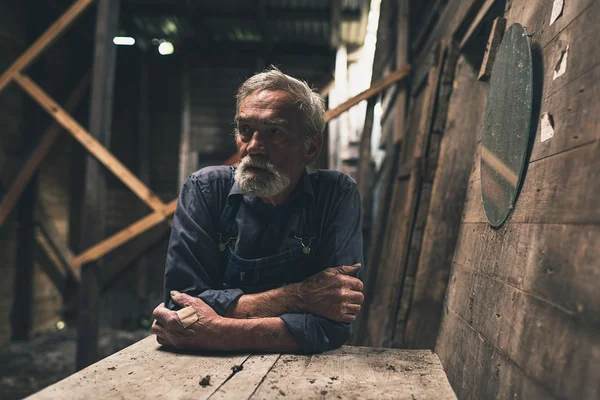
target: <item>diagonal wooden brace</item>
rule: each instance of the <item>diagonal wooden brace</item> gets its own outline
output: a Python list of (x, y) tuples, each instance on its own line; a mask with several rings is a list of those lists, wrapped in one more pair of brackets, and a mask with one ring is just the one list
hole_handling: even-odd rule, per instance
[(74, 259), (71, 264), (73, 269), (78, 270), (83, 264), (97, 260), (114, 249), (120, 246), (138, 236), (144, 232), (164, 221), (174, 213), (177, 205), (177, 198), (166, 205), (161, 211), (157, 211), (148, 215), (110, 237), (83, 252)]
[(8, 83), (12, 80), (24, 69), (32, 62), (75, 20), (94, 0), (78, 0), (57, 20), (0, 76), (0, 92), (8, 85)]
[[(17, 176), (0, 204), (0, 227), (2, 225), (11, 212), (31, 178), (42, 162), (61, 133), (63, 128), (58, 122), (55, 122), (44, 134), (38, 145), (29, 157), (27, 161)], [(90, 79), (89, 71), (82, 79), (75, 90), (71, 94), (65, 104), (65, 109), (69, 112), (73, 112), (81, 101), (89, 85)]]
[(19, 73), (15, 76), (14, 80), (77, 140), (142, 200), (155, 211), (162, 211), (165, 206), (155, 194), (141, 181), (134, 175), (115, 157), (63, 109), (30, 78), (24, 74)]

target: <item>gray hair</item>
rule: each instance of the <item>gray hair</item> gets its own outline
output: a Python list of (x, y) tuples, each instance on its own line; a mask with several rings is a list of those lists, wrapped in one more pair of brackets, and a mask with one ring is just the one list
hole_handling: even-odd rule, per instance
[(323, 97), (312, 90), (306, 82), (297, 79), (283, 73), (277, 67), (272, 67), (247, 79), (239, 88), (236, 94), (236, 118), (238, 117), (240, 105), (246, 97), (256, 92), (264, 90), (282, 90), (288, 92), (296, 100), (296, 104), (303, 117), (303, 125), (302, 129), (305, 148), (308, 150), (310, 146), (310, 139), (319, 132), (323, 132), (325, 125), (325, 103)]

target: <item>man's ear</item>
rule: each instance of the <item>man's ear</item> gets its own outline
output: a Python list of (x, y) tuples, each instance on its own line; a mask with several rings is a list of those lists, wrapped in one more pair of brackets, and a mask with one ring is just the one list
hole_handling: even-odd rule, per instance
[(323, 140), (323, 136), (321, 132), (317, 132), (317, 133), (313, 135), (310, 139), (310, 145), (308, 150), (305, 155), (304, 160), (304, 164), (307, 165), (311, 164), (315, 160), (319, 153), (322, 147)]

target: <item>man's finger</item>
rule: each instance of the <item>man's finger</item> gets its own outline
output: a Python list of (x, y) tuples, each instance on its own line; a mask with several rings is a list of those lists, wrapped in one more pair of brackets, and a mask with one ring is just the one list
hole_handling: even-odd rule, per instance
[(163, 326), (167, 326), (168, 323), (172, 318), (171, 314), (176, 312), (166, 309), (168, 308), (162, 307), (158, 307), (153, 311), (153, 316), (157, 322), (159, 324)]
[(346, 313), (349, 314), (356, 314), (360, 312), (361, 306), (358, 304), (348, 304), (346, 307)]
[(171, 290), (170, 293), (172, 300), (178, 305), (182, 307), (185, 307), (192, 306), (197, 299), (184, 293), (180, 293), (180, 292), (175, 290)]
[(360, 292), (353, 291), (346, 295), (346, 299), (349, 303), (361, 305), (364, 300), (364, 295)]
[(347, 276), (345, 275), (339, 278), (343, 278), (344, 283), (346, 287), (352, 290), (362, 292), (364, 286), (363, 282), (359, 279), (351, 276)]
[(336, 268), (335, 268), (337, 272), (344, 275), (355, 276), (357, 275), (361, 267), (361, 263), (358, 263), (351, 266), (340, 266)]

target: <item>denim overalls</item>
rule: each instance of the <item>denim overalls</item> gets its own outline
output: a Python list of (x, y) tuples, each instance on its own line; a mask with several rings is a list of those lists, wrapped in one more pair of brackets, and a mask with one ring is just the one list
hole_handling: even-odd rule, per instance
[[(246, 293), (254, 293), (261, 292), (304, 280), (321, 270), (315, 265), (315, 253), (318, 243), (317, 232), (313, 209), (304, 205), (301, 213), (295, 213), (293, 222), (290, 226), (296, 227), (295, 231), (289, 233), (289, 237), (284, 239), (288, 243), (283, 252), (262, 258), (252, 259), (245, 259), (236, 254), (234, 250), (238, 232), (236, 216), (243, 200), (242, 196), (233, 196), (226, 204), (220, 217), (217, 241), (219, 251), (221, 255), (221, 270), (223, 274), (223, 286), (227, 288), (240, 288)], [(231, 170), (232, 187), (234, 183), (234, 166)], [(304, 195), (302, 200), (306, 203), (307, 199)]]

